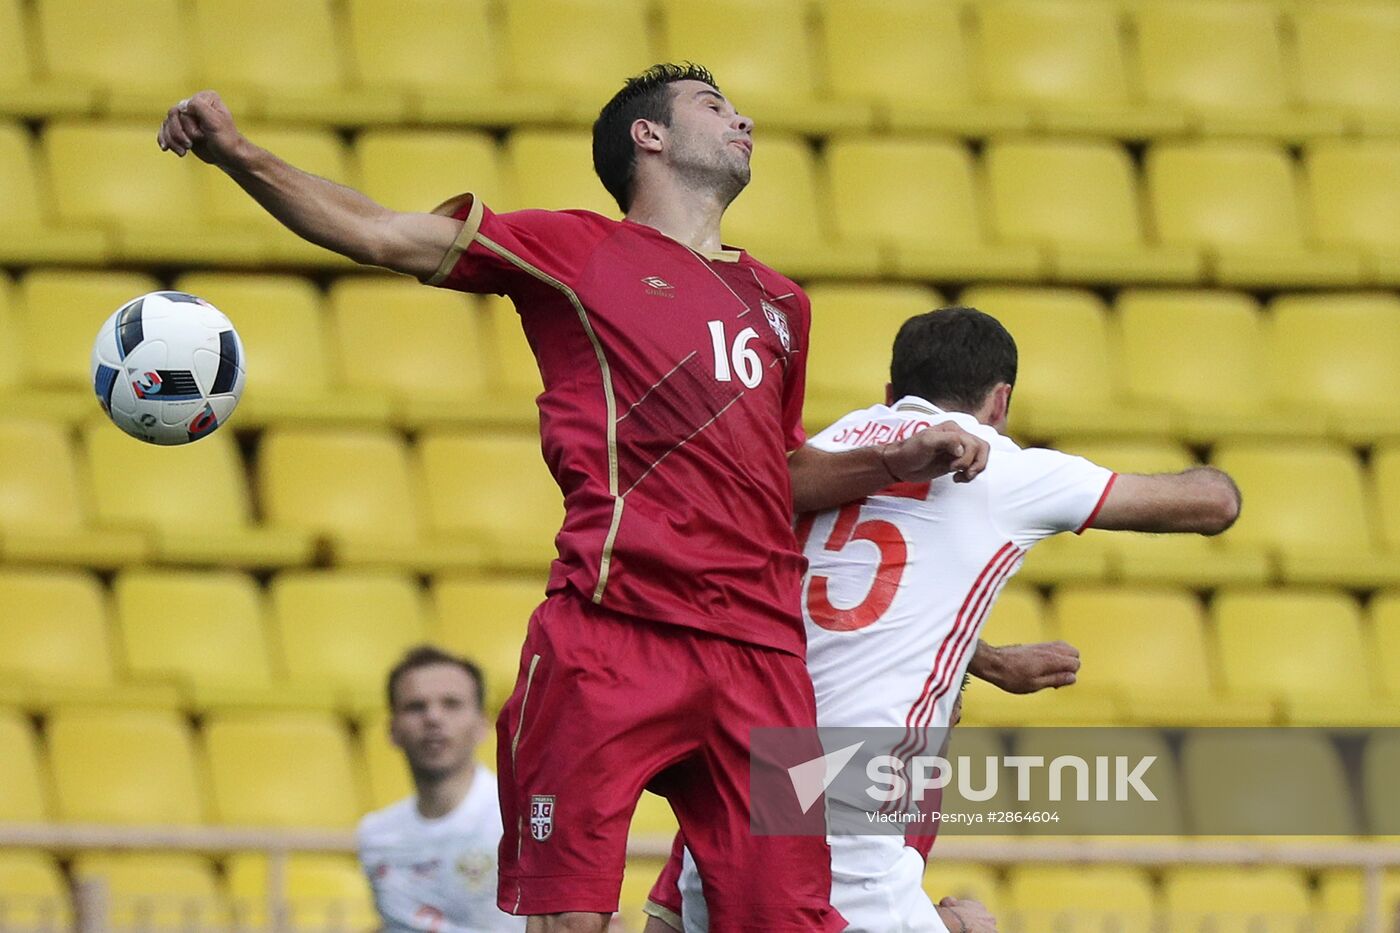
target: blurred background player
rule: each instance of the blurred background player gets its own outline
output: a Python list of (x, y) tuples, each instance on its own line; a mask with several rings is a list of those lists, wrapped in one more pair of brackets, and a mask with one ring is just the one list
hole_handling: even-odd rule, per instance
[(837, 506), (899, 480), (924, 481), (950, 472), (970, 481), (985, 463), (986, 443), (949, 423), (902, 442), (832, 453), (807, 445), (801, 424), (810, 305), (795, 283), (720, 241), (720, 218), (749, 181), (754, 125), (723, 96), (709, 72), (696, 66), (658, 65), (627, 83), (602, 109), (593, 132), (594, 168), (627, 217), (621, 223), (587, 211), (524, 211), (499, 215), (468, 193), (427, 214), (394, 212), (347, 188), (300, 171), (242, 137), (218, 94), (203, 91), (171, 108), (157, 136), (160, 147), (216, 164), (297, 235), (362, 263), (386, 267), (440, 287), (512, 297), (540, 368), (545, 390), (538, 400), (544, 456), (564, 494), (566, 515), (544, 603), (531, 618), (516, 688), (497, 721), (503, 825), (498, 904), (512, 913), (531, 915), (530, 931), (601, 931), (618, 904), (631, 814), (644, 787), (668, 796), (705, 878), (716, 926), (729, 930), (839, 930), (844, 922), (829, 906), (829, 853), (821, 836), (759, 837), (748, 833), (749, 729), (816, 723), (799, 606), (802, 558), (791, 531), (791, 512)]
[(410, 650), (391, 670), (387, 683), (390, 739), (403, 752), (414, 786), (414, 795), (363, 817), (357, 833), (358, 854), (386, 932), (417, 931), (428, 933), (515, 933), (525, 929), (525, 920), (504, 913), (496, 906), (497, 854), (502, 832), (495, 773), (475, 760), (475, 749), (491, 726), (484, 711), (484, 680), (477, 664), (426, 645)]
[[(797, 517), (797, 532), (809, 562), (803, 600), (811, 672), (822, 726), (886, 727), (906, 737), (887, 752), (903, 759), (938, 753), (938, 739), (953, 722), (961, 684), (993, 603), (1032, 545), (1057, 533), (1094, 528), (1145, 532), (1219, 534), (1239, 515), (1240, 493), (1228, 475), (1209, 466), (1163, 475), (1119, 475), (1082, 458), (1043, 448), (1021, 448), (1004, 434), (1018, 367), (1016, 342), (996, 318), (971, 308), (954, 307), (915, 316), (903, 324), (894, 343), (886, 403), (850, 413), (814, 437), (808, 445), (834, 453), (856, 449), (951, 419), (992, 446), (986, 469), (977, 483), (965, 486), (941, 478), (928, 483), (896, 483), (861, 501)], [(978, 904), (965, 919), (956, 907), (936, 908), (920, 885), (932, 837), (832, 835), (832, 901), (856, 933), (930, 933), (990, 922)], [(1070, 683), (1079, 658), (1069, 645), (1038, 646), (1031, 682)], [(685, 931), (709, 929), (700, 879), (688, 857), (680, 876)], [(977, 671), (1006, 686), (1007, 659), (1020, 666), (1029, 658), (985, 649)], [(666, 918), (669, 893), (659, 884), (649, 911)]]

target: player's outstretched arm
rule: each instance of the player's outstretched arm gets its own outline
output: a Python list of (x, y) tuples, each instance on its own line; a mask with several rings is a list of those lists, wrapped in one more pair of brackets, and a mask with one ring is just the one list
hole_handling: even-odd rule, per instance
[(1028, 694), (1047, 688), (1056, 688), (1074, 684), (1080, 665), (1079, 649), (1063, 641), (996, 646), (979, 639), (968, 669), (969, 673), (1009, 693)]
[(945, 897), (939, 903), (936, 909), (950, 933), (996, 933), (998, 923), (983, 904), (972, 899)]
[(1159, 533), (1193, 533), (1215, 535), (1227, 530), (1238, 517), (1242, 502), (1238, 487), (1227, 474), (1213, 467), (1200, 466), (1175, 474), (1141, 475), (1119, 474), (1098, 513), (1090, 524), (1092, 528)]
[(989, 449), (988, 443), (950, 421), (931, 427), (904, 440), (885, 445), (840, 452), (825, 451), (808, 444), (793, 453), (789, 459), (795, 512), (799, 513), (830, 508), (863, 498), (897, 482), (924, 482), (952, 473), (956, 482), (970, 482), (985, 468)]
[(189, 152), (224, 171), (272, 215), (300, 237), (359, 262), (379, 266), (424, 279), (434, 274), (462, 227), (460, 220), (431, 214), (392, 212), (359, 192), (295, 168), (248, 140), (237, 128), (230, 112), (216, 92), (204, 90), (170, 108), (156, 138), (161, 149), (182, 157)]

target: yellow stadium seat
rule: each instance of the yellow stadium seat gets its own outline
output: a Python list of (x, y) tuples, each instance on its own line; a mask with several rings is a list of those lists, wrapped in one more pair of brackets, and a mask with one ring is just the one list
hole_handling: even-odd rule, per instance
[(960, 304), (974, 307), (1000, 320), (1018, 344), (1019, 371), (1011, 408), (1011, 429), (1027, 431), (1038, 438), (1068, 433), (1111, 432), (1115, 434), (1160, 434), (1167, 426), (1167, 413), (1123, 405), (1114, 395), (1108, 317), (1103, 302), (1093, 294), (1081, 291), (980, 286), (967, 289), (960, 297)]
[(19, 337), (25, 350), (21, 363), (25, 368), (27, 385), (72, 390), (83, 395), (86, 409), (92, 401), (92, 380), (89, 362), (94, 341), (103, 322), (120, 307), (139, 295), (159, 288), (159, 283), (152, 277), (135, 273), (37, 269), (21, 278), (18, 293), (21, 311), (18, 317)]
[(975, 900), (983, 904), (993, 916), (999, 919), (1003, 917), (1003, 899), (1002, 887), (995, 872), (989, 866), (967, 863), (945, 862), (938, 859), (938, 847), (934, 847), (923, 878), (923, 888), (935, 903), (946, 897)]
[[(427, 541), (419, 536), (422, 525), (420, 494), (410, 473), (408, 454), (400, 436), (385, 429), (337, 430), (274, 428), (263, 437), (257, 460), (257, 476), (265, 515), (272, 524), (311, 533), (329, 541), (338, 562), (357, 565), (433, 568), (476, 565), (477, 549), (460, 542)], [(356, 464), (353, 475), (341, 467), (346, 463)]]
[(1324, 434), (1325, 425), (1320, 417), (1309, 418), (1290, 407), (1286, 413), (1280, 411), (1268, 387), (1267, 323), (1254, 299), (1243, 293), (1217, 291), (1152, 291), (1123, 292), (1117, 300), (1120, 364), (1124, 390), (1137, 403), (1171, 410), (1175, 432), (1188, 440), (1207, 442), (1224, 434), (1296, 437), (1303, 433)]
[(1362, 768), (1362, 788), (1368, 820), (1366, 829), (1373, 835), (1400, 836), (1400, 803), (1393, 792), (1400, 780), (1400, 737), (1392, 730), (1376, 731), (1367, 739)]
[[(290, 928), (300, 930), (375, 930), (380, 920), (374, 909), (369, 887), (353, 855), (297, 853), (287, 857), (281, 887), (285, 893), (286, 923)], [(226, 875), (237, 927), (243, 929), (261, 929), (267, 926), (268, 859), (261, 854), (239, 853), (226, 861)]]
[[(1362, 924), (1365, 914), (1365, 884), (1362, 871), (1350, 869), (1329, 869), (1318, 874), (1318, 930), (1324, 933), (1344, 933), (1364, 928)], [(1392, 869), (1381, 873), (1381, 924), (1388, 917), (1394, 917), (1400, 909), (1400, 871)]]
[[(560, 115), (589, 126), (605, 102), (621, 87), (624, 80), (653, 64), (645, 4), (633, 1), (615, 2), (608, 0), (517, 0), (504, 6), (504, 60), (507, 86), (512, 90), (552, 99)], [(561, 49), (569, 49), (569, 55), (558, 54)]]
[(668, 859), (660, 857), (633, 856), (628, 858), (625, 869), (618, 914), (627, 929), (643, 930), (649, 919), (643, 908), (655, 883)]
[[(1183, 2), (1138, 4), (1132, 17), (1144, 96), (1155, 105), (1186, 110), (1191, 129), (1213, 134), (1250, 137), (1267, 136), (1295, 139), (1342, 131), (1342, 122), (1338, 116), (1298, 110), (1290, 87), (1291, 70), (1285, 56), (1281, 11), (1277, 3), (1253, 1), (1224, 4), (1195, 0)], [(1231, 42), (1219, 41), (1223, 35), (1233, 37)]]
[(209, 859), (199, 855), (171, 852), (145, 852), (101, 853), (83, 852), (73, 860), (73, 876), (80, 882), (99, 882), (104, 885), (107, 908), (107, 920), (114, 928), (125, 929), (153, 926), (159, 928), (224, 927), (230, 920), (228, 899)]
[(824, 0), (821, 6), (820, 25), (831, 91), (836, 98), (875, 103), (877, 123), (902, 131), (940, 131), (982, 136), (988, 133), (1026, 129), (1030, 122), (1024, 108), (974, 99), (969, 39), (961, 6), (956, 0), (871, 0), (858, 4), (834, 0)]
[(1345, 777), (1337, 752), (1324, 734), (1309, 730), (1235, 730), (1196, 730), (1184, 736), (1180, 756), (1181, 777), (1189, 801), (1188, 818), (1190, 833), (1234, 835), (1276, 834), (1287, 828), (1298, 834), (1353, 835), (1356, 828)]
[(63, 223), (105, 229), (115, 237), (116, 255), (123, 260), (146, 263), (163, 262), (252, 263), (261, 260), (263, 250), (257, 238), (243, 231), (211, 225), (202, 205), (196, 173), (196, 158), (178, 159), (157, 149), (151, 122), (108, 122), (91, 123), (53, 122), (46, 127), (43, 138), (57, 218)]
[(0, 420), (0, 484), (7, 492), (0, 500), (0, 552), (7, 561), (17, 563), (62, 563), (108, 569), (143, 562), (151, 549), (144, 533), (135, 529), (95, 529), (88, 527), (87, 491), (79, 476), (69, 437), (62, 426), (48, 421)]
[(819, 283), (806, 290), (813, 307), (804, 416), (808, 429), (816, 433), (848, 412), (885, 401), (885, 385), (889, 382), (890, 349), (900, 326), (910, 317), (942, 307), (944, 298), (930, 289), (916, 285), (864, 285)]
[(765, 129), (819, 133), (860, 130), (872, 124), (871, 105), (859, 101), (820, 99), (826, 88), (818, 69), (808, 6), (803, 0), (718, 0), (702, 7), (684, 0), (664, 0), (660, 5), (664, 27), (663, 57), (668, 61), (699, 61), (711, 69), (719, 87), (740, 112), (755, 117), (759, 132)]
[(212, 809), (216, 822), (229, 826), (351, 828), (362, 811), (359, 776), (354, 766), (349, 738), (341, 723), (326, 715), (304, 712), (228, 712), (211, 714), (204, 727), (204, 741), (209, 767)]
[(1172, 929), (1209, 929), (1225, 933), (1293, 933), (1311, 917), (1312, 905), (1306, 877), (1299, 869), (1279, 866), (1226, 867), (1224, 866), (1173, 866), (1164, 873), (1163, 886), (1164, 909)]
[[(1276, 555), (1285, 580), (1300, 583), (1320, 582), (1372, 586), (1400, 581), (1400, 560), (1395, 555), (1378, 553), (1376, 545), (1378, 538), (1359, 463), (1351, 451), (1334, 444), (1237, 441), (1222, 443), (1215, 451), (1212, 463), (1235, 478), (1247, 503), (1234, 527), (1223, 538), (1227, 546), (1240, 545), (1250, 548), (1266, 548)], [(1326, 476), (1328, 481), (1311, 485), (1306, 496), (1299, 495), (1299, 477)]]
[(797, 138), (758, 137), (754, 154), (753, 180), (725, 214), (724, 242), (747, 250), (761, 261), (789, 276), (857, 277), (876, 275), (881, 263), (880, 252), (875, 244), (851, 239), (836, 240), (827, 200), (819, 194), (815, 159), (807, 144)]
[(1239, 286), (1348, 285), (1362, 282), (1361, 256), (1352, 252), (1314, 248), (1303, 226), (1295, 170), (1283, 149), (1261, 142), (1158, 143), (1149, 150), (1145, 164), (1157, 240), (1165, 244), (1206, 249), (1209, 273), (1218, 283)]
[(313, 542), (307, 534), (283, 528), (254, 526), (247, 476), (232, 434), (225, 431), (204, 438), (205, 443), (170, 448), (143, 444), (118, 431), (104, 419), (94, 419), (84, 428), (83, 445), (97, 521), (121, 529), (140, 529), (150, 532), (155, 556), (163, 562), (179, 564), (220, 564), (244, 567), (274, 567), (306, 563), (311, 556)]
[(1035, 127), (1055, 131), (1089, 132), (1096, 135), (1153, 136), (1178, 130), (1185, 124), (1182, 115), (1167, 109), (1138, 107), (1130, 90), (1124, 45), (1122, 16), (1118, 4), (1107, 2), (1060, 3), (1047, 0), (990, 0), (976, 5), (978, 28), (976, 68), (984, 94), (996, 101), (1018, 103), (1030, 109)]
[[(101, 231), (56, 227), (51, 209), (50, 187), (41, 183), (34, 148), (27, 131), (19, 123), (0, 123), (0, 258), (9, 263), (48, 262), (99, 262), (107, 258), (109, 250), (106, 236)], [(0, 110), (3, 110), (4, 89), (0, 87)], [(0, 61), (4, 61), (5, 54), (0, 50)], [(0, 24), (0, 37), (6, 30)]]
[(69, 930), (74, 920), (68, 885), (51, 853), (22, 849), (0, 850), (0, 908), (7, 924), (19, 929), (54, 930)]
[(90, 89), (47, 81), (36, 81), (37, 70), (30, 57), (25, 26), (25, 3), (21, 0), (0, 0), (0, 115), (29, 117), (33, 118), (87, 112), (95, 104)]
[[(1153, 729), (1029, 729), (1013, 734), (1012, 745), (1014, 754), (1039, 758), (1051, 765), (1062, 756), (1075, 757), (1090, 765), (1100, 760), (1122, 760), (1134, 769), (1148, 762), (1140, 773), (1142, 782), (1156, 799), (1147, 801), (1129, 790), (1123, 798), (1097, 799), (1101, 786), (1089, 770), (1077, 777), (1074, 769), (1032, 773), (1022, 810), (1057, 814), (1059, 823), (1045, 824), (1057, 834), (1098, 835), (1176, 836), (1185, 833), (1185, 802), (1170, 747), (1160, 731)], [(1048, 775), (1060, 774), (1059, 800), (1052, 798)]]
[(197, 769), (189, 728), (181, 714), (167, 711), (130, 710), (114, 711), (92, 707), (61, 707), (47, 718), (46, 733), (58, 817), (69, 822), (138, 825), (187, 825), (205, 822), (204, 785)]
[(1075, 686), (1059, 692), (1071, 698), (1081, 690), (1108, 692), (1125, 706), (1130, 720), (1151, 725), (1266, 725), (1273, 719), (1273, 705), (1253, 697), (1225, 699), (1208, 654), (1204, 613), (1194, 593), (1163, 588), (1093, 587), (1060, 587), (1052, 599), (1059, 637), (1080, 649), (1082, 665)]
[(1308, 146), (1306, 153), (1307, 181), (1307, 205), (1319, 243), (1327, 247), (1360, 249), (1365, 253), (1368, 277), (1375, 283), (1390, 286), (1400, 285), (1400, 234), (1382, 219), (1400, 209), (1400, 146), (1392, 142), (1319, 140)]
[(506, 568), (533, 569), (544, 567), (557, 556), (553, 541), (563, 522), (563, 497), (542, 459), (538, 440), (526, 437), (434, 432), (424, 435), (416, 448), (424, 482), (431, 527), (439, 536), (479, 541), (489, 565)]
[(831, 140), (824, 157), (830, 177), (835, 229), (841, 242), (877, 245), (883, 253), (884, 266), (907, 278), (1035, 280), (1044, 268), (1040, 251), (1033, 245), (992, 244), (984, 214), (985, 196), (969, 150), (960, 141), (856, 138)]
[(668, 846), (678, 830), (678, 824), (669, 802), (665, 798), (644, 790), (634, 813), (630, 829), (629, 841), (635, 844), (648, 844), (659, 847)]
[(1375, 597), (1370, 606), (1373, 639), (1371, 656), (1377, 659), (1380, 688), (1391, 701), (1400, 701), (1400, 593), (1388, 592)]
[(7, 680), (73, 684), (94, 687), (108, 687), (115, 681), (104, 593), (99, 583), (89, 575), (73, 572), (8, 570), (0, 574), (0, 641), (7, 647), (0, 655), (0, 670)]
[(161, 117), (169, 107), (190, 93), (194, 76), (190, 51), (191, 42), (184, 29), (181, 5), (175, 0), (140, 0), (124, 4), (119, 17), (94, 16), (92, 6), (82, 0), (44, 0), (34, 4), (37, 48), (46, 76), (62, 84), (82, 87), (94, 94), (100, 112), (152, 119)]
[(521, 662), (521, 650), (530, 617), (544, 599), (544, 580), (534, 581), (510, 578), (464, 579), (438, 579), (433, 588), (435, 615), (433, 640), (448, 650), (470, 658), (481, 666), (485, 682), (488, 707), (498, 710), (513, 690)]
[(981, 639), (993, 645), (1036, 643), (1049, 640), (1044, 603), (1034, 589), (1013, 587), (1003, 591), (997, 599), (981, 634)]
[(1385, 2), (1357, 2), (1349, 3), (1299, 3), (1292, 16), (1296, 47), (1297, 72), (1303, 100), (1312, 108), (1345, 112), (1353, 129), (1393, 134), (1400, 125), (1400, 62), (1393, 52), (1400, 41), (1400, 9)]
[[(1113, 577), (1137, 583), (1183, 585), (1205, 587), (1227, 584), (1263, 584), (1273, 573), (1268, 555), (1262, 550), (1238, 546), (1230, 547), (1221, 539), (1188, 534), (1151, 535), (1088, 529), (1081, 541), (1103, 547), (1108, 553)], [(1141, 474), (1176, 473), (1195, 465), (1195, 459), (1179, 444), (1145, 440), (1141, 441), (1069, 440), (1056, 446), (1068, 453), (1078, 455), (1119, 473)]]
[[(261, 265), (319, 266), (334, 269), (354, 268), (352, 261), (302, 239), (288, 230), (222, 171), (198, 171), (199, 191), (213, 224), (242, 232), (257, 239)], [(257, 144), (299, 169), (341, 184), (351, 184), (351, 177), (345, 147), (330, 129), (263, 127), (255, 125), (242, 128), (244, 133)], [(228, 309), (236, 318), (237, 307)]]
[(1154, 895), (1146, 873), (1136, 867), (1107, 865), (1024, 865), (1012, 868), (1007, 886), (1007, 914), (1010, 928), (1030, 933), (1047, 933), (1068, 929), (1113, 929), (1126, 933), (1144, 933), (1153, 929)]
[[(353, 0), (348, 6), (349, 51), (360, 86), (390, 88), (405, 94), (411, 118), (432, 122), (504, 125), (553, 117), (560, 107), (554, 96), (502, 90), (505, 50), (497, 29), (491, 0)], [(464, 41), (470, 44), (470, 54), (464, 54)]]
[(358, 391), (344, 385), (330, 346), (329, 323), (322, 311), (320, 294), (312, 282), (301, 277), (194, 272), (182, 276), (174, 283), (178, 289), (201, 296), (232, 316), (254, 371), (234, 417), (239, 428), (300, 422), (381, 424), (390, 417), (391, 401), (381, 395)]
[[(407, 279), (342, 278), (331, 289), (329, 299), (335, 344), (345, 382), (353, 389), (394, 399), (396, 417), (413, 426), (470, 419), (474, 403), (483, 393), (485, 355), (480, 344), (475, 298), (445, 289), (430, 289)], [(384, 327), (384, 320), (393, 320), (394, 326)]]
[(197, 0), (192, 4), (196, 71), (203, 86), (229, 91), (248, 104), (252, 114), (276, 120), (339, 124), (384, 123), (398, 121), (408, 113), (407, 99), (393, 89), (373, 86), (347, 87), (346, 46), (341, 42), (332, 4), (323, 0), (289, 3), (278, 0)]
[(275, 678), (263, 598), (254, 581), (245, 575), (223, 570), (205, 572), (181, 571), (131, 571), (118, 576), (113, 587), (122, 654), (128, 676), (136, 680), (174, 683), (197, 708), (237, 703), (265, 705), (329, 706), (328, 694), (308, 694)]
[(429, 211), (461, 193), (471, 192), (494, 211), (501, 212), (534, 205), (516, 204), (506, 184), (494, 140), (485, 133), (441, 130), (371, 129), (358, 136), (356, 146), (361, 190), (368, 196), (393, 209), (407, 211)]
[(1229, 696), (1266, 698), (1282, 705), (1290, 723), (1309, 725), (1385, 722), (1386, 714), (1396, 715), (1381, 704), (1375, 684), (1375, 673), (1362, 639), (1361, 612), (1353, 599), (1338, 592), (1291, 590), (1226, 590), (1215, 597), (1212, 611), (1222, 682)]
[(521, 429), (535, 429), (539, 419), (534, 399), (543, 392), (542, 380), (532, 349), (523, 335), (519, 318), (511, 300), (503, 296), (481, 295), (478, 317), (479, 332), (485, 352), (483, 370), (487, 377), (487, 396), (481, 400), (473, 415), (474, 420)]
[(39, 744), (32, 725), (21, 712), (10, 709), (0, 709), (0, 822), (17, 823), (42, 823), (50, 817), (49, 786), (41, 769)]
[(361, 722), (359, 729), (360, 744), (365, 763), (370, 806), (375, 809), (382, 808), (414, 794), (414, 787), (402, 752), (393, 745), (388, 733), (388, 714), (382, 712), (371, 715)]
[[(1012, 694), (1004, 692), (990, 683), (974, 677), (969, 679), (963, 692), (963, 724), (971, 726), (1018, 726), (1095, 727), (1116, 725), (1129, 719), (1123, 705), (1113, 694), (1099, 690), (1046, 690), (1031, 694)], [(1014, 809), (1014, 798), (1008, 801)]]
[(1367, 444), (1377, 436), (1400, 436), (1400, 417), (1391, 406), (1375, 404), (1400, 392), (1400, 371), (1393, 364), (1400, 352), (1400, 300), (1393, 293), (1343, 293), (1279, 296), (1270, 303), (1269, 353), (1272, 393), (1291, 410), (1322, 413), (1332, 432), (1346, 440)]
[(274, 642), (292, 684), (333, 691), (352, 709), (381, 707), (385, 675), (406, 649), (424, 641), (427, 633), (423, 597), (413, 580), (396, 574), (313, 571), (278, 575), (270, 585), (269, 596), (274, 619)]
[[(507, 191), (513, 192), (514, 202), (510, 207), (553, 210), (578, 209), (589, 210), (615, 219), (621, 216), (616, 203), (604, 188), (593, 170), (590, 134), (586, 132), (539, 129), (521, 129), (511, 134), (506, 143)], [(469, 189), (473, 181), (465, 175), (459, 188)], [(451, 197), (455, 192), (448, 191), (443, 197)]]
[(1049, 276), (1058, 281), (1089, 281), (1175, 283), (1196, 281), (1201, 273), (1201, 258), (1189, 247), (1150, 245), (1145, 238), (1141, 204), (1134, 167), (1124, 147), (1104, 141), (993, 140), (984, 153), (993, 231), (1001, 242), (1038, 246), (1048, 252)]

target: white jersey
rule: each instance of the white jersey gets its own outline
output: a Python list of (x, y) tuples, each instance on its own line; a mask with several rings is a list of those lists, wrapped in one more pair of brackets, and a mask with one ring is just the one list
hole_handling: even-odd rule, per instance
[(478, 764), (468, 793), (456, 808), (442, 818), (428, 819), (419, 813), (413, 796), (362, 818), (357, 835), (360, 862), (368, 878), (385, 931), (423, 931), (427, 933), (493, 933), (525, 930), (525, 920), (500, 911), (496, 905), (497, 879), (497, 851), (503, 831), (494, 772)]
[(905, 397), (892, 407), (881, 405), (848, 414), (809, 442), (819, 449), (835, 452), (888, 443), (949, 420), (990, 443), (986, 470), (972, 483), (958, 484), (949, 475), (927, 484), (898, 484), (860, 502), (798, 519), (798, 538), (810, 563), (802, 595), (808, 643), (807, 663), (815, 688), (819, 726), (946, 727), (981, 629), (1000, 590), (1019, 567), (1028, 547), (1058, 532), (1083, 530), (1104, 500), (1115, 474), (1082, 458), (1047, 449), (1022, 447), (967, 414), (943, 411), (918, 397)]

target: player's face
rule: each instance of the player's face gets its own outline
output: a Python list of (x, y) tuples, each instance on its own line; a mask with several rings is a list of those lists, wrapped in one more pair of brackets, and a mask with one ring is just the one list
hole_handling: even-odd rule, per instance
[(397, 682), (390, 728), (392, 740), (404, 753), (415, 776), (431, 780), (442, 780), (471, 766), (475, 747), (484, 733), (486, 725), (484, 714), (478, 706), (472, 676), (455, 665), (434, 664), (407, 671)]
[(750, 160), (753, 149), (753, 121), (738, 112), (722, 94), (700, 81), (680, 81), (672, 87), (672, 116), (667, 135), (668, 165), (693, 188), (716, 191), (725, 205), (734, 199), (750, 180)]

